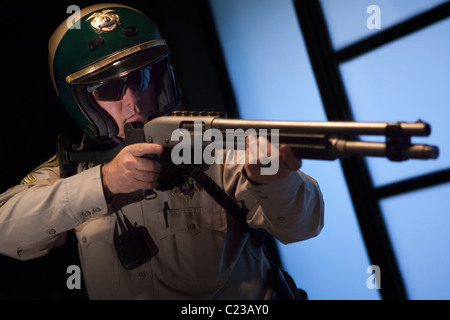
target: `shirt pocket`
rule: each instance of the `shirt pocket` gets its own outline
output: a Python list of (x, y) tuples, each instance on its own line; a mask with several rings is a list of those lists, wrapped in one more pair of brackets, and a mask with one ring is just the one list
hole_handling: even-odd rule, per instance
[(157, 229), (155, 233), (159, 252), (152, 262), (155, 276), (160, 277), (166, 286), (180, 292), (184, 292), (191, 297), (205, 297), (214, 292), (223, 285), (226, 280), (221, 274), (222, 250), (226, 235), (227, 224), (225, 211), (219, 206), (214, 205), (206, 208), (192, 207), (180, 209), (172, 209), (157, 213)]
[(203, 232), (217, 231), (220, 232), (226, 232), (227, 227), (226, 214), (224, 210), (219, 206), (213, 205), (207, 208), (197, 207), (189, 207), (177, 209), (166, 209), (157, 213), (158, 236), (158, 240), (162, 240), (168, 236), (180, 234), (181, 235), (197, 235)]

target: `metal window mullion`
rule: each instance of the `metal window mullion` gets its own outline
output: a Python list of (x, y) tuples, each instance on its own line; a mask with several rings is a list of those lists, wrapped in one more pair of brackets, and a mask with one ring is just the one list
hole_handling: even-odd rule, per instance
[(426, 27), (450, 16), (450, 2), (448, 2), (439, 6), (398, 24), (379, 32), (375, 35), (362, 40), (338, 51), (334, 55), (334, 59), (339, 63), (345, 62), (364, 54), (381, 46)]
[(408, 179), (385, 185), (374, 189), (374, 194), (377, 199), (381, 199), (397, 195), (404, 193), (421, 189), (434, 186), (445, 183), (450, 182), (450, 169), (447, 169), (427, 174), (421, 176)]

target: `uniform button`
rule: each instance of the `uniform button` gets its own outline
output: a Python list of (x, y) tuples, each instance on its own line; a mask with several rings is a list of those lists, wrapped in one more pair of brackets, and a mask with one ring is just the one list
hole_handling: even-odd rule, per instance
[(50, 235), (54, 235), (56, 232), (56, 230), (54, 229), (50, 229), (46, 232)]
[(86, 217), (91, 215), (91, 212), (87, 210), (86, 210), (81, 213), (82, 215), (82, 216)]
[(286, 218), (282, 216), (278, 216), (277, 219), (279, 221), (285, 221), (286, 219)]
[(194, 232), (196, 229), (196, 225), (194, 224), (189, 224), (188, 226), (188, 230), (192, 232)]
[(101, 211), (102, 210), (98, 207), (94, 207), (92, 210), (93, 213), (97, 213)]
[(146, 273), (144, 272), (139, 272), (137, 276), (139, 280), (142, 280), (146, 278)]
[(86, 243), (87, 241), (86, 237), (82, 237), (82, 239), (81, 239), (83, 243)]

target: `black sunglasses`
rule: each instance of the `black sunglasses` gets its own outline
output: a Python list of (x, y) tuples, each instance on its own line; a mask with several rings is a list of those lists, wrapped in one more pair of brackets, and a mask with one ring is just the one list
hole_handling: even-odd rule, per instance
[(87, 91), (93, 94), (96, 100), (101, 101), (120, 101), (125, 94), (128, 87), (141, 92), (148, 88), (150, 84), (151, 78), (150, 74), (152, 69), (151, 67), (146, 67), (146, 68), (133, 72), (126, 76), (104, 83), (87, 87)]

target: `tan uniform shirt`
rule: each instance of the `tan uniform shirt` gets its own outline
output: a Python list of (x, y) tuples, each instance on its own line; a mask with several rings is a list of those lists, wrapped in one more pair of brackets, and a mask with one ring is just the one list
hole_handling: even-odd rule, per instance
[[(90, 299), (262, 299), (268, 290), (264, 275), (269, 267), (260, 246), (253, 245), (248, 233), (237, 227), (220, 206), (205, 191), (197, 190), (189, 197), (177, 190), (157, 193), (156, 199), (121, 201), (119, 197), (116, 202), (131, 223), (145, 226), (159, 248), (159, 253), (150, 261), (133, 270), (122, 268), (113, 245), (113, 238), (120, 232), (113, 209), (105, 201), (101, 181), (100, 166), (87, 169), (69, 178), (60, 179), (58, 166), (44, 166), (34, 172), (35, 178), (12, 188), (0, 195), (0, 253), (21, 260), (33, 259), (47, 254), (51, 248), (64, 243), (66, 231), (75, 229), (77, 237), (83, 273)], [(247, 220), (250, 226), (264, 228), (284, 244), (315, 237), (323, 226), (323, 202), (320, 190), (315, 180), (301, 172), (293, 173), (286, 179), (262, 185), (252, 185), (242, 173), (243, 165), (212, 165), (207, 171), (208, 175), (249, 209)]]

